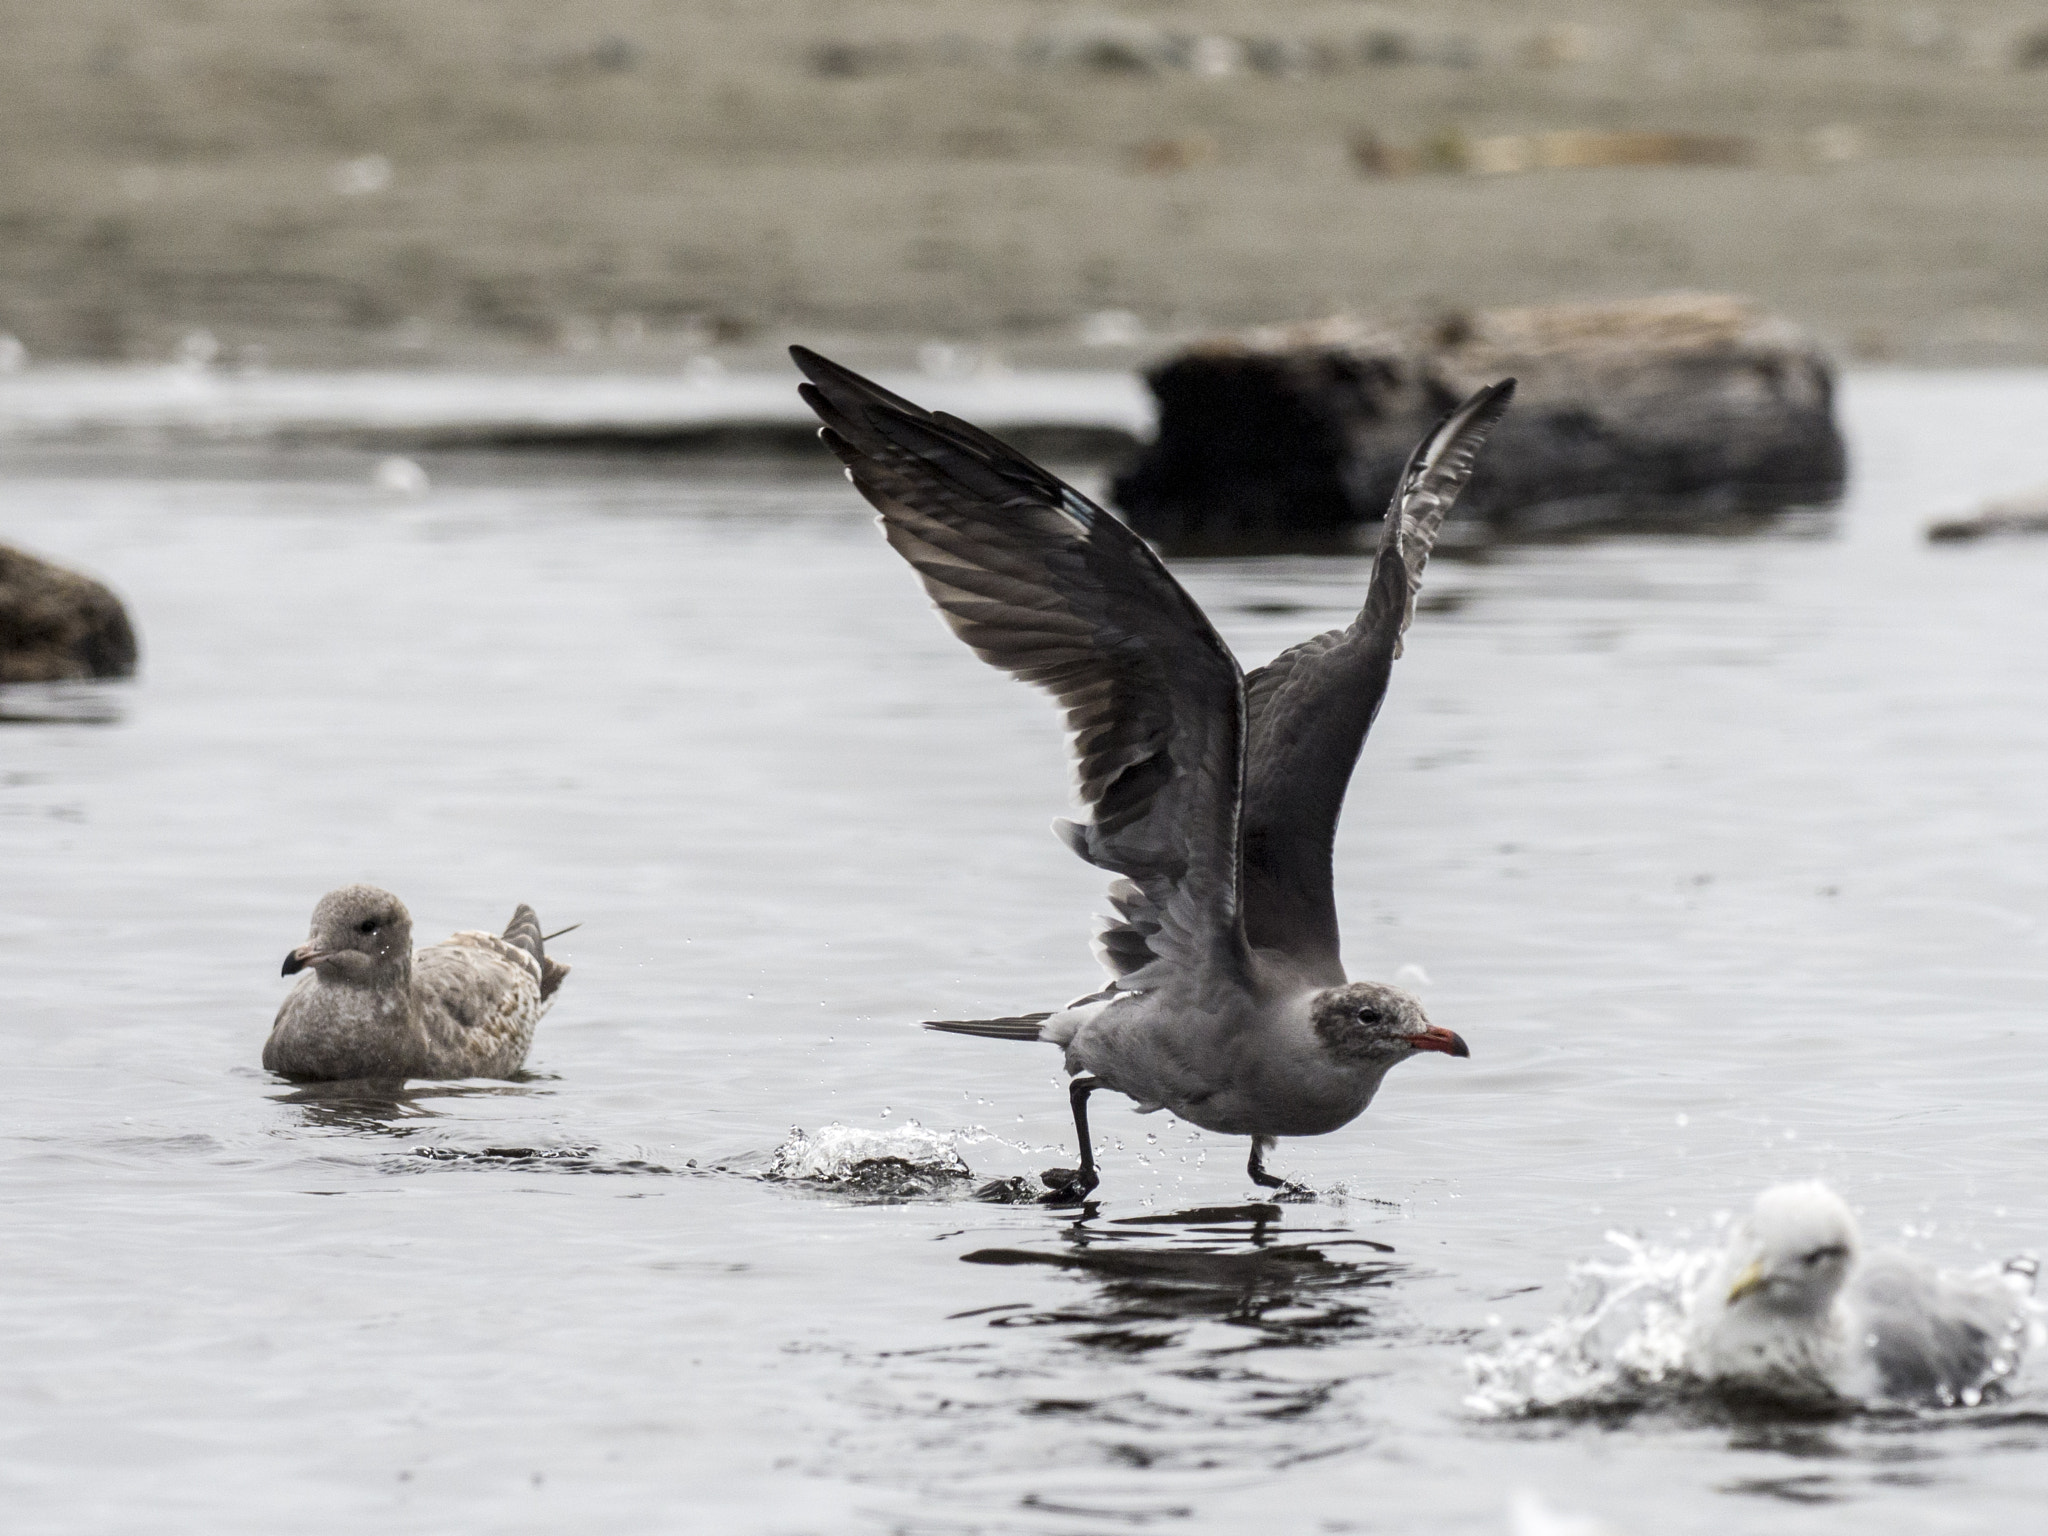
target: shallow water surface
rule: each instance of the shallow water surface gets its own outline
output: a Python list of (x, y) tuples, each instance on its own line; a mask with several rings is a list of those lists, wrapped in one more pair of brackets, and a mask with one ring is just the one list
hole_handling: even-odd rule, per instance
[[(2048, 1498), (2048, 1397), (2032, 1385), (1983, 1410), (1812, 1423), (1671, 1414), (1612, 1421), (1488, 1419), (1468, 1407), (1467, 1356), (1541, 1324), (1611, 1227), (1680, 1242), (1775, 1178), (1823, 1175), (1850, 1196), (1871, 1234), (1965, 1265), (2048, 1242), (2041, 1017), (2048, 990), (2048, 542), (1926, 547), (1921, 522), (2048, 479), (2048, 377), (1866, 375), (1845, 391), (1858, 479), (1843, 511), (1746, 538), (1620, 540), (1439, 561), (1354, 789), (1337, 856), (1352, 972), (1392, 978), (1402, 967), (1474, 1057), (1410, 1062), (1347, 1131), (1280, 1147), (1275, 1167), (1325, 1192), (1313, 1204), (1269, 1204), (1243, 1177), (1244, 1146), (1096, 1099), (1106, 1181), (1083, 1212), (972, 1197), (1073, 1154), (1052, 1051), (918, 1033), (915, 1020), (1050, 1007), (1097, 984), (1085, 939), (1102, 883), (1044, 830), (1066, 808), (1061, 740), (1046, 702), (979, 664), (946, 632), (836, 475), (445, 461), (425, 499), (392, 499), (348, 453), (0, 459), (4, 537), (104, 576), (132, 603), (146, 668), (134, 685), (13, 692), (0, 701), (0, 942), (10, 1106), (0, 1151), (0, 1486), (10, 1530), (960, 1532), (1504, 1531), (1518, 1490), (1628, 1532), (2025, 1530)], [(417, 1085), (402, 1097), (282, 1086), (255, 1062), (315, 897), (358, 878), (401, 892), (425, 940), (535, 904), (574, 969), (520, 1084)], [(1249, 663), (1350, 614), (1367, 565), (1344, 557), (1189, 563), (1180, 572)], [(844, 1186), (763, 1177), (794, 1127), (894, 1131), (943, 1133), (972, 1170)]]

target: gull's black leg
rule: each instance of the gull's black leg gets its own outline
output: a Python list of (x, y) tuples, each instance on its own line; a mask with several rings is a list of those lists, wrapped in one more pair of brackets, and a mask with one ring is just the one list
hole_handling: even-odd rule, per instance
[(1312, 1198), (1314, 1192), (1305, 1187), (1283, 1179), (1267, 1171), (1264, 1165), (1264, 1154), (1276, 1144), (1277, 1138), (1262, 1136), (1253, 1136), (1247, 1167), (1248, 1173), (1253, 1182), (1262, 1187), (1280, 1191), (1282, 1198)]
[(1079, 1169), (1047, 1169), (1040, 1175), (1050, 1191), (1042, 1200), (1050, 1204), (1077, 1203), (1098, 1185), (1099, 1179), (1093, 1155), (1086, 1110), (1087, 1098), (1100, 1084), (1095, 1077), (1084, 1075), (1074, 1078), (1070, 1085), (1070, 1096), (1079, 1143), (1081, 1164)]

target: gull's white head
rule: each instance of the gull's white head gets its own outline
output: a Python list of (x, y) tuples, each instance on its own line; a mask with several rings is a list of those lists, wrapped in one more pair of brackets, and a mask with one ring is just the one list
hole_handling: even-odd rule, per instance
[(1738, 1231), (1730, 1254), (1742, 1266), (1734, 1275), (1725, 1299), (1729, 1309), (1760, 1309), (1787, 1315), (1818, 1315), (1830, 1308), (1847, 1278), (1858, 1251), (1858, 1232), (1852, 1213), (1840, 1198), (1818, 1181), (1778, 1185), (1760, 1193), (1747, 1220)]

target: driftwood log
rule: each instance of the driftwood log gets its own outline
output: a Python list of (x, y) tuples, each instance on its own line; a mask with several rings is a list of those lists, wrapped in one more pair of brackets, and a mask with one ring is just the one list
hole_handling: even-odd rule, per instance
[(1160, 413), (1157, 437), (1112, 489), (1134, 529), (1172, 549), (1191, 552), (1346, 546), (1381, 516), (1411, 448), (1441, 415), (1478, 385), (1514, 375), (1521, 383), (1456, 511), (1502, 534), (1614, 527), (1691, 527), (1837, 499), (1845, 482), (1846, 452), (1834, 418), (1831, 365), (1806, 335), (1739, 299), (1689, 296), (1608, 304), (1478, 312), (1403, 331), (1341, 320), (1254, 332), (1197, 345), (1148, 372)]
[(2018, 498), (1989, 503), (1973, 515), (1933, 523), (1926, 531), (1927, 539), (1936, 542), (1961, 542), (2008, 535), (2048, 535), (2048, 487)]
[(138, 651), (135, 635), (119, 599), (99, 582), (0, 544), (0, 684), (61, 681), (129, 676), (136, 670)]

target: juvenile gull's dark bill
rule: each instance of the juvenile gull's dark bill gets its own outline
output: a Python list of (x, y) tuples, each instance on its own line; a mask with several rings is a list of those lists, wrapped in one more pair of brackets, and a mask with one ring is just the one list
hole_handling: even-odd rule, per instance
[(997, 439), (954, 417), (928, 412), (800, 346), (801, 396), (825, 424), (821, 433), (956, 633), (985, 660), (1051, 693), (1063, 707), (1090, 822), (1055, 827), (1080, 858), (1117, 875), (1097, 949), (1112, 977), (1107, 988), (1060, 1010), (992, 1020), (931, 1022), (927, 1028), (1000, 1039), (1051, 1041), (1064, 1049), (1082, 1165), (1044, 1174), (1055, 1200), (1078, 1200), (1099, 1182), (1086, 1121), (1087, 1095), (1102, 1086), (1214, 1132), (1252, 1137), (1248, 1173), (1262, 1187), (1289, 1188), (1263, 1168), (1276, 1137), (1322, 1134), (1343, 1127), (1367, 1107), (1388, 1070), (1420, 1050), (1468, 1056), (1463, 1039), (1429, 1023), (1418, 999), (1381, 983), (1348, 981), (1341, 961), (1332, 880), (1332, 842), (1349, 778), (1388, 682), (1433, 540), (1513, 390), (1511, 379), (1478, 391), (1432, 432), (1413, 454), (1389, 509), (1362, 611), (1350, 626), (1303, 642), (1247, 677), (1207, 619), (1145, 543), (1105, 511)]
[(1928, 1406), (1973, 1405), (2015, 1370), (2030, 1341), (2035, 1322), (2028, 1298), (2033, 1276), (2032, 1261), (2016, 1261), (2001, 1271), (1959, 1274), (1896, 1251), (1864, 1252), (1855, 1220), (1847, 1205), (1823, 1184), (1811, 1182), (1776, 1186), (1761, 1193), (1694, 1302), (1686, 1363), (1695, 1376), (1717, 1385), (1795, 1401), (1895, 1402)]
[(293, 1080), (511, 1078), (521, 1069), (537, 1025), (570, 969), (545, 955), (545, 940), (532, 907), (519, 905), (503, 934), (461, 931), (441, 943), (413, 951), (410, 913), (394, 894), (360, 883), (331, 892), (315, 907), (308, 941), (287, 955), (282, 974), (306, 973), (284, 1000), (262, 1053), (262, 1066)]

